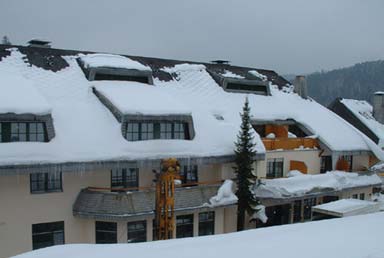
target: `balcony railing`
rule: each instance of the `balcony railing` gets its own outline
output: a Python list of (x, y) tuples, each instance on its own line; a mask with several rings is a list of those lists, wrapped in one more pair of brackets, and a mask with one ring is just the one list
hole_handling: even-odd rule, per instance
[(290, 150), (302, 148), (308, 148), (313, 149), (319, 147), (318, 141), (317, 139), (307, 138), (279, 138), (271, 139), (263, 138), (262, 140), (266, 150), (276, 150), (280, 149), (285, 150)]

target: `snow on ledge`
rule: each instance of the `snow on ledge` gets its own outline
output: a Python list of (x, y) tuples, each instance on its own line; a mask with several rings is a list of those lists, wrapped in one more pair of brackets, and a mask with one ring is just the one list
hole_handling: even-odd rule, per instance
[(225, 73), (221, 74), (223, 77), (235, 78), (240, 79), (245, 79), (245, 77), (234, 73), (228, 70), (225, 70)]
[(380, 206), (377, 202), (361, 200), (357, 199), (342, 199), (336, 201), (314, 206), (313, 210), (317, 212), (321, 212), (321, 211), (334, 213), (341, 217), (356, 215), (360, 215), (369, 213), (378, 212), (380, 208)]
[(184, 63), (182, 64), (178, 64), (173, 67), (165, 67), (161, 69), (163, 71), (169, 73), (174, 73), (186, 71), (201, 71), (206, 69), (206, 67), (204, 65), (200, 64), (192, 64)]
[(45, 115), (51, 113), (51, 108), (44, 97), (43, 97), (35, 87), (32, 82), (19, 75), (16, 75), (8, 72), (2, 71), (0, 74), (0, 114), (6, 113), (25, 114), (27, 113), (37, 115)]
[(204, 204), (204, 206), (213, 207), (228, 205), (236, 204), (238, 200), (237, 196), (234, 194), (233, 189), (233, 184), (234, 184), (232, 180), (225, 180), (218, 190), (217, 195), (214, 196), (210, 198), (209, 203)]
[(106, 67), (113, 68), (134, 69), (142, 71), (151, 71), (151, 68), (129, 58), (122, 56), (118, 55), (106, 54), (91, 54), (84, 56), (80, 57), (80, 58), (83, 62), (85, 67), (88, 68)]
[(380, 184), (382, 183), (381, 179), (376, 174), (368, 175), (360, 175), (357, 173), (338, 171), (332, 171), (324, 174), (312, 175), (303, 175), (286, 178), (270, 179), (263, 179), (261, 184), (254, 188), (255, 193), (257, 197), (266, 198), (278, 198), (298, 196), (302, 196), (306, 194), (324, 191), (335, 190), (335, 191), (354, 187), (361, 187)]

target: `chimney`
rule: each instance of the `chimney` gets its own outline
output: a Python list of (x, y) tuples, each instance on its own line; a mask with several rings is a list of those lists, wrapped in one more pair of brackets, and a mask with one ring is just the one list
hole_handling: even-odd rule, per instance
[(384, 124), (384, 92), (375, 92), (373, 96), (373, 115), (376, 120), (382, 124)]
[(51, 48), (50, 41), (41, 40), (37, 39), (33, 39), (29, 41), (28, 40), (29, 47), (34, 47), (47, 48)]
[(296, 76), (293, 83), (294, 87), (294, 92), (298, 94), (300, 96), (305, 99), (308, 97), (307, 88), (307, 82), (305, 76), (301, 75), (297, 76)]

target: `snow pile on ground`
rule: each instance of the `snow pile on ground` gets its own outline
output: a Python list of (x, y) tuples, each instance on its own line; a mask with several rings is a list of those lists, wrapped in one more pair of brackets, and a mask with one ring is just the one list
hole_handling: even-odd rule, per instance
[(190, 238), (134, 244), (105, 244), (101, 245), (89, 244), (71, 244), (51, 247), (30, 252), (14, 257), (21, 258), (94, 258), (117, 257), (134, 257), (151, 258), (156, 257), (179, 258), (194, 258), (198, 256), (208, 258), (232, 258), (241, 255), (242, 257), (285, 258), (367, 258), (383, 258), (384, 248), (382, 241), (382, 232), (384, 232), (384, 212), (336, 219), (263, 228), (221, 235)]
[(210, 198), (209, 203), (207, 206), (212, 207), (222, 206), (235, 204), (238, 200), (237, 196), (233, 193), (234, 184), (232, 180), (225, 180), (224, 182), (218, 190), (217, 195)]
[(192, 113), (192, 109), (186, 107), (186, 105), (173, 95), (171, 90), (137, 82), (111, 81), (99, 81), (93, 83), (97, 91), (101, 93), (115, 106), (124, 114), (162, 115), (179, 115), (184, 114), (189, 115)]
[(371, 213), (379, 211), (379, 204), (375, 202), (356, 199), (344, 199), (340, 200), (318, 205), (313, 207), (313, 211), (319, 212), (320, 211), (329, 212), (339, 216), (340, 217), (344, 217)]
[(287, 177), (292, 177), (305, 175), (303, 173), (297, 170), (292, 170), (287, 173)]
[(0, 113), (7, 113), (24, 114), (26, 113), (38, 115), (43, 115), (51, 113), (51, 108), (44, 97), (38, 91), (33, 84), (33, 82), (21, 76), (10, 71), (0, 70)]
[(356, 173), (337, 171), (332, 171), (324, 174), (295, 176), (294, 177), (273, 179), (262, 179), (260, 184), (254, 187), (254, 190), (257, 197), (272, 198), (279, 198), (296, 196), (300, 196), (311, 193), (315, 193), (325, 191), (336, 191), (348, 188), (364, 186), (377, 185), (382, 183), (381, 179), (376, 174), (366, 175), (360, 175)]
[(129, 58), (123, 56), (110, 54), (90, 54), (80, 57), (80, 58), (86, 68), (93, 68), (104, 67), (113, 68), (134, 69), (144, 71), (151, 71), (151, 68)]
[(380, 206), (380, 210), (383, 211), (384, 211), (384, 194), (380, 193), (375, 193), (377, 194), (372, 195), (372, 201), (377, 202), (378, 202)]
[(366, 101), (362, 100), (346, 99), (342, 99), (341, 102), (342, 103), (353, 113), (354, 113), (357, 118), (359, 118), (361, 122), (365, 124), (368, 128), (374, 132), (379, 139), (379, 145), (381, 148), (384, 147), (384, 125), (378, 122), (373, 116), (373, 108), (371, 104)]

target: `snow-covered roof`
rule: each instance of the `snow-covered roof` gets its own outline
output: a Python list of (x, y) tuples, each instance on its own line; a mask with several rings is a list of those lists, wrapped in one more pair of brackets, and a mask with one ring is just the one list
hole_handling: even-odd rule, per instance
[(311, 175), (295, 173), (292, 177), (275, 179), (263, 179), (261, 184), (256, 185), (254, 190), (257, 197), (264, 198), (285, 198), (299, 196), (303, 196), (309, 194), (315, 194), (322, 193), (322, 191), (338, 191), (349, 188), (377, 185), (382, 183), (381, 179), (376, 174), (362, 175), (356, 173), (337, 171), (333, 171), (323, 174)]
[(171, 89), (163, 87), (162, 88), (138, 82), (110, 81), (95, 81), (93, 83), (96, 89), (105, 96), (108, 100), (124, 114), (164, 115), (188, 115), (192, 114), (192, 108), (183, 103), (177, 95), (174, 95), (174, 91)]
[(382, 148), (384, 147), (384, 125), (378, 122), (373, 116), (373, 108), (371, 104), (366, 101), (362, 100), (348, 99), (343, 99), (339, 101), (344, 104), (355, 116), (375, 134), (379, 139), (378, 145)]
[[(3, 50), (7, 52), (0, 62), (0, 71), (10, 72), (18, 78), (26, 78), (47, 101), (51, 107), (56, 137), (48, 143), (12, 143), (0, 144), (0, 165), (33, 164), (97, 161), (127, 161), (159, 159), (172, 156), (189, 158), (200, 157), (219, 157), (233, 155), (234, 146), (241, 123), (240, 114), (247, 94), (225, 92), (206, 70), (211, 69), (212, 64), (197, 64), (168, 62), (155, 59), (148, 61), (147, 67), (155, 65), (153, 86), (135, 82), (99, 81), (88, 81), (76, 60), (79, 56), (90, 65), (109, 65), (137, 69), (144, 69), (138, 62), (128, 57), (100, 54), (84, 54), (51, 49), (34, 49), (34, 56), (40, 51), (55, 51), (56, 56), (48, 67), (27, 55), (29, 49), (20, 47)], [(293, 119), (306, 127), (333, 151), (368, 151), (372, 149), (364, 137), (349, 124), (335, 114), (313, 100), (302, 98), (292, 92), (292, 87), (280, 85), (285, 82), (271, 71), (264, 71), (270, 78), (271, 96), (248, 94), (252, 120), (280, 120)], [(110, 101), (127, 113), (158, 114), (170, 113), (175, 114), (192, 114), (195, 137), (191, 140), (154, 140), (129, 142), (122, 137), (121, 125), (112, 114), (94, 94), (93, 87), (107, 96)], [(266, 153), (260, 137), (255, 131), (256, 152), (260, 154)], [(7, 84), (5, 91), (12, 92), (15, 85)], [(143, 57), (140, 62), (146, 63)], [(42, 68), (34, 63), (44, 66)], [(166, 80), (159, 78), (171, 78)], [(240, 71), (240, 67), (235, 68)]]
[(339, 217), (344, 217), (358, 215), (366, 214), (380, 211), (380, 206), (378, 202), (369, 201), (356, 199), (342, 199), (339, 200), (323, 204), (312, 207), (312, 211), (317, 212), (323, 213)]
[(51, 113), (51, 107), (46, 100), (34, 86), (32, 81), (27, 79), (19, 74), (4, 70), (0, 70), (0, 114), (11, 113), (20, 114), (24, 114), (45, 115)]
[(93, 68), (104, 67), (113, 68), (134, 69), (144, 71), (151, 71), (151, 68), (131, 59), (127, 57), (117, 55), (107, 54), (91, 54), (84, 56), (80, 57), (81, 60), (86, 68)]
[(158, 257), (177, 258), (181, 256), (185, 258), (193, 258), (197, 256), (210, 257), (230, 258), (239, 256), (239, 252), (244, 257), (255, 257), (278, 258), (285, 257), (304, 258), (308, 257), (315, 258), (360, 258), (365, 257), (378, 258), (383, 257), (384, 249), (382, 242), (382, 233), (384, 229), (384, 212), (365, 215), (303, 223), (299, 223), (274, 227), (247, 230), (229, 234), (151, 242), (134, 244), (130, 243), (120, 244), (69, 244), (50, 247), (37, 250), (16, 256), (18, 258), (89, 258), (122, 257), (129, 255), (135, 257)]

